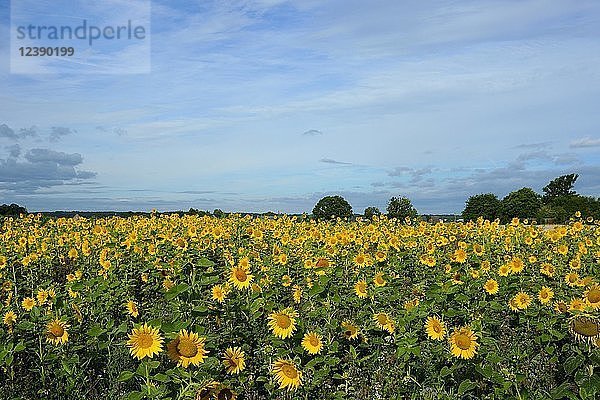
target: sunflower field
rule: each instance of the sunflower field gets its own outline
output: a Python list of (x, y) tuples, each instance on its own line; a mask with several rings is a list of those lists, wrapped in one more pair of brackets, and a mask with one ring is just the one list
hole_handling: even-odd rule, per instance
[(0, 399), (460, 399), (592, 399), (600, 395), (600, 223), (576, 215), (568, 225), (548, 229), (515, 219), (508, 225), (487, 221), (430, 224), (386, 219), (320, 222), (296, 217), (253, 218), (233, 215), (223, 218), (153, 214), (149, 217), (49, 219), (38, 214), (4, 219), (0, 233), (0, 269), (2, 320), (0, 328)]

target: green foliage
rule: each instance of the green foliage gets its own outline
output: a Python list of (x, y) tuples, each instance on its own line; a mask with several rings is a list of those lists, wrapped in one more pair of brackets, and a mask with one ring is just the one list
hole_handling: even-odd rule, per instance
[(218, 218), (222, 218), (226, 215), (225, 214), (221, 209), (215, 209), (213, 212), (213, 216), (214, 216)]
[(365, 219), (366, 218), (370, 220), (376, 215), (378, 216), (381, 215), (381, 211), (376, 207), (367, 207), (364, 212)]
[(501, 206), (501, 202), (494, 193), (488, 193), (486, 194), (480, 194), (472, 196), (467, 200), (465, 208), (462, 213), (463, 220), (475, 220), (479, 217), (492, 221), (500, 216)]
[(389, 218), (395, 218), (400, 220), (404, 220), (407, 218), (414, 218), (418, 215), (417, 211), (413, 206), (410, 200), (406, 197), (392, 197), (389, 202), (387, 208), (387, 213)]
[(570, 174), (566, 175), (563, 175), (552, 180), (543, 189), (544, 194), (543, 199), (544, 203), (547, 203), (553, 199), (560, 196), (565, 196), (574, 195), (575, 191), (571, 190), (579, 176), (578, 174)]
[(0, 205), (0, 215), (9, 216), (18, 216), (21, 214), (27, 214), (27, 210), (26, 208), (13, 203), (9, 205), (5, 204)]
[(589, 196), (576, 195), (567, 195), (555, 197), (549, 201), (548, 205), (554, 208), (558, 208), (559, 207), (565, 210), (566, 217), (574, 215), (576, 211), (580, 211), (583, 217), (592, 217), (595, 219), (600, 219), (600, 199)]
[(504, 223), (515, 217), (524, 218), (533, 218), (537, 216), (542, 204), (541, 197), (530, 188), (526, 188), (526, 187), (510, 193), (501, 200), (501, 216)]
[(334, 217), (347, 218), (352, 217), (352, 207), (343, 197), (335, 195), (337, 196), (327, 196), (319, 200), (313, 209), (312, 214), (317, 219), (330, 219)]

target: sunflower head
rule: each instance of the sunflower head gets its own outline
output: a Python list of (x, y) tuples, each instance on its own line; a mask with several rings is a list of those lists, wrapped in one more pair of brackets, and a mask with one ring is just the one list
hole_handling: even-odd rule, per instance
[(583, 315), (579, 315), (571, 318), (569, 322), (569, 329), (574, 336), (577, 340), (592, 343), (600, 338), (600, 321), (596, 318), (589, 316)]
[(269, 319), (268, 324), (272, 331), (274, 335), (283, 339), (290, 337), (295, 330), (296, 329), (295, 320), (298, 316), (298, 313), (291, 308), (287, 308), (278, 312), (274, 312), (269, 315)]
[(301, 385), (301, 381), (302, 373), (295, 365), (291, 360), (287, 360), (279, 359), (273, 364), (272, 368), (272, 372), (275, 376), (276, 381), (280, 384), (280, 389), (295, 390)]
[(428, 317), (425, 324), (425, 329), (429, 338), (436, 340), (441, 340), (445, 337), (446, 331), (445, 324), (436, 316)]
[(154, 355), (159, 353), (162, 349), (163, 338), (160, 335), (158, 328), (148, 326), (146, 323), (138, 328), (134, 328), (130, 334), (127, 344), (130, 349), (131, 355), (140, 360), (146, 357), (152, 358)]
[(323, 346), (322, 339), (321, 335), (314, 332), (309, 332), (304, 335), (302, 342), (302, 347), (310, 354), (319, 354)]
[(167, 352), (170, 359), (185, 368), (186, 368), (191, 364), (196, 366), (203, 362), (208, 353), (205, 349), (205, 338), (199, 336), (195, 333), (183, 330), (178, 333), (178, 336), (167, 345)]
[(600, 308), (600, 285), (595, 285), (591, 287), (584, 293), (584, 298), (587, 305), (592, 308), (596, 309)]
[(358, 327), (352, 323), (348, 321), (344, 321), (343, 323), (342, 321), (342, 327), (344, 330), (344, 337), (349, 340), (352, 340), (357, 339), (359, 332)]
[(46, 341), (55, 345), (63, 344), (67, 342), (69, 337), (67, 329), (69, 325), (59, 319), (55, 319), (47, 324), (46, 335)]
[(227, 372), (231, 374), (237, 374), (245, 369), (245, 354), (243, 350), (239, 347), (229, 347), (225, 352), (223, 358), (223, 363), (226, 368)]
[(469, 327), (465, 326), (455, 330), (450, 336), (449, 340), (451, 348), (452, 355), (458, 358), (469, 359), (474, 357), (476, 353), (477, 348), (479, 345), (477, 342), (477, 336)]

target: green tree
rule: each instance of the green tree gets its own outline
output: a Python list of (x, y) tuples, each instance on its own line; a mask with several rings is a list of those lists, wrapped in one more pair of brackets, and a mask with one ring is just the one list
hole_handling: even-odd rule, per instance
[(514, 217), (525, 218), (529, 218), (536, 217), (542, 205), (541, 196), (535, 192), (530, 188), (525, 187), (510, 193), (501, 200), (501, 214), (503, 222), (507, 222)]
[(364, 212), (365, 219), (366, 218), (371, 220), (376, 214), (377, 216), (381, 215), (381, 211), (376, 207), (367, 207)]
[(334, 217), (348, 218), (352, 216), (352, 207), (343, 197), (335, 195), (337, 196), (327, 196), (319, 200), (313, 209), (312, 214), (317, 219), (330, 219)]
[(470, 196), (466, 203), (465, 208), (462, 213), (463, 220), (475, 220), (479, 217), (483, 217), (483, 218), (491, 221), (499, 217), (501, 209), (501, 202), (495, 194), (489, 193)]
[(225, 214), (221, 209), (215, 209), (213, 212), (213, 216), (214, 216), (218, 218), (222, 218), (226, 215)]
[(26, 208), (13, 203), (9, 205), (5, 204), (0, 205), (0, 215), (9, 216), (18, 216), (21, 214), (27, 214), (27, 212)]
[(575, 195), (576, 192), (572, 190), (576, 181), (580, 175), (576, 174), (569, 174), (567, 175), (563, 175), (556, 178), (549, 182), (543, 189), (544, 193), (543, 200), (546, 204), (553, 199), (557, 197), (562, 196)]
[(410, 200), (406, 197), (392, 197), (389, 202), (387, 208), (388, 218), (396, 218), (400, 220), (404, 220), (408, 217), (410, 218), (414, 218), (418, 215), (417, 211), (413, 206)]
[(548, 203), (549, 207), (563, 209), (566, 214), (564, 220), (568, 219), (568, 217), (572, 217), (579, 210), (584, 218), (591, 217), (598, 220), (600, 217), (600, 199), (595, 197), (578, 195), (579, 194), (573, 194), (569, 195), (563, 195), (552, 198)]

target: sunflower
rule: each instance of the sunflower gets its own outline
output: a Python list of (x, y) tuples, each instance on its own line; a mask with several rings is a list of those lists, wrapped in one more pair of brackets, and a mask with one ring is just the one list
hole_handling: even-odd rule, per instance
[(239, 266), (231, 268), (231, 272), (229, 281), (239, 290), (245, 289), (249, 288), (254, 275), (249, 274), (249, 268), (247, 267)]
[(342, 327), (344, 330), (344, 336), (349, 340), (353, 340), (357, 338), (359, 333), (358, 328), (357, 326), (350, 322), (346, 321), (345, 321), (343, 322), (342, 323)]
[(291, 308), (287, 308), (278, 312), (274, 312), (269, 315), (269, 319), (268, 324), (272, 331), (274, 335), (282, 339), (290, 337), (296, 328), (295, 322), (295, 318), (298, 317), (298, 313)]
[(287, 360), (279, 359), (273, 364), (272, 368), (272, 372), (275, 376), (275, 378), (279, 384), (281, 389), (296, 390), (301, 384), (301, 379), (302, 375), (301, 371), (297, 369), (293, 362), (291, 360)]
[(465, 250), (463, 249), (458, 249), (454, 252), (453, 256), (453, 260), (461, 264), (465, 262), (467, 258), (467, 254)]
[(181, 330), (178, 334), (178, 336), (167, 345), (167, 352), (170, 359), (185, 368), (186, 368), (191, 364), (196, 366), (203, 362), (208, 353), (205, 349), (205, 337), (199, 337), (198, 334), (185, 330)]
[(385, 286), (387, 282), (385, 280), (383, 276), (383, 272), (377, 272), (373, 279), (374, 284), (378, 287), (380, 287)]
[(309, 332), (304, 335), (302, 342), (302, 347), (310, 354), (319, 354), (323, 346), (322, 339), (321, 335), (314, 332)]
[(499, 267), (498, 272), (499, 275), (504, 277), (508, 276), (509, 272), (510, 272), (510, 268), (507, 264), (503, 264), (503, 265)]
[(554, 293), (551, 288), (544, 286), (543, 286), (540, 291), (539, 290), (538, 297), (539, 301), (543, 304), (546, 304), (551, 301), (554, 295)]
[(527, 309), (528, 307), (531, 303), (531, 298), (527, 293), (523, 292), (518, 292), (514, 297), (514, 302), (517, 308), (520, 309)]
[(585, 303), (581, 300), (577, 298), (573, 298), (570, 303), (569, 306), (569, 311), (583, 311), (585, 307)]
[(569, 322), (569, 328), (571, 332), (577, 340), (586, 342), (591, 343), (599, 339), (600, 339), (600, 321), (597, 319), (588, 316), (580, 315), (572, 318)]
[(578, 284), (579, 280), (580, 279), (578, 274), (574, 272), (571, 272), (565, 276), (565, 280), (569, 286), (575, 286)]
[(227, 288), (222, 286), (223, 285), (214, 285), (212, 289), (212, 299), (218, 301), (219, 303), (223, 303), (226, 297), (227, 293)]
[(592, 308), (596, 309), (600, 308), (600, 285), (595, 285), (591, 287), (584, 293), (584, 298), (587, 305)]
[(445, 324), (436, 316), (428, 317), (425, 324), (425, 329), (429, 338), (436, 340), (443, 340), (446, 333)]
[(303, 294), (301, 287), (298, 285), (294, 285), (293, 290), (293, 298), (295, 303), (300, 303), (302, 296), (302, 292)]
[(133, 329), (131, 334), (128, 335), (129, 339), (127, 343), (131, 353), (134, 357), (140, 360), (146, 357), (152, 358), (156, 354), (162, 351), (162, 345), (163, 339), (160, 335), (158, 328), (156, 328), (149, 326), (145, 323), (141, 327)]
[(139, 311), (137, 305), (134, 301), (130, 300), (126, 303), (126, 307), (128, 314), (135, 318), (137, 318), (139, 314)]
[(17, 319), (17, 315), (12, 311), (7, 311), (4, 315), (3, 319), (3, 323), (8, 326), (11, 327), (13, 326)]
[(35, 299), (31, 297), (26, 297), (28, 298), (24, 298), (21, 304), (22, 307), (27, 311), (31, 311), (31, 310), (36, 304), (36, 303)]
[(496, 280), (492, 279), (488, 279), (484, 285), (483, 287), (487, 293), (493, 295), (497, 293), (498, 293), (499, 287), (499, 286)]
[(382, 312), (374, 314), (373, 318), (379, 328), (383, 329), (389, 322), (390, 321), (389, 316), (385, 313)]
[(354, 285), (354, 290), (356, 294), (359, 298), (366, 298), (368, 295), (367, 288), (367, 284), (365, 280), (360, 280)]
[(67, 329), (69, 325), (57, 318), (53, 320), (47, 324), (46, 335), (46, 341), (55, 345), (63, 344), (67, 342), (69, 337)]
[(225, 352), (223, 358), (223, 363), (226, 368), (228, 373), (233, 374), (237, 374), (245, 369), (245, 354), (243, 350), (239, 347), (229, 347)]
[(468, 359), (473, 358), (479, 345), (477, 342), (477, 337), (475, 333), (467, 326), (455, 330), (450, 336), (449, 340), (451, 347), (451, 351), (452, 355), (458, 358)]

